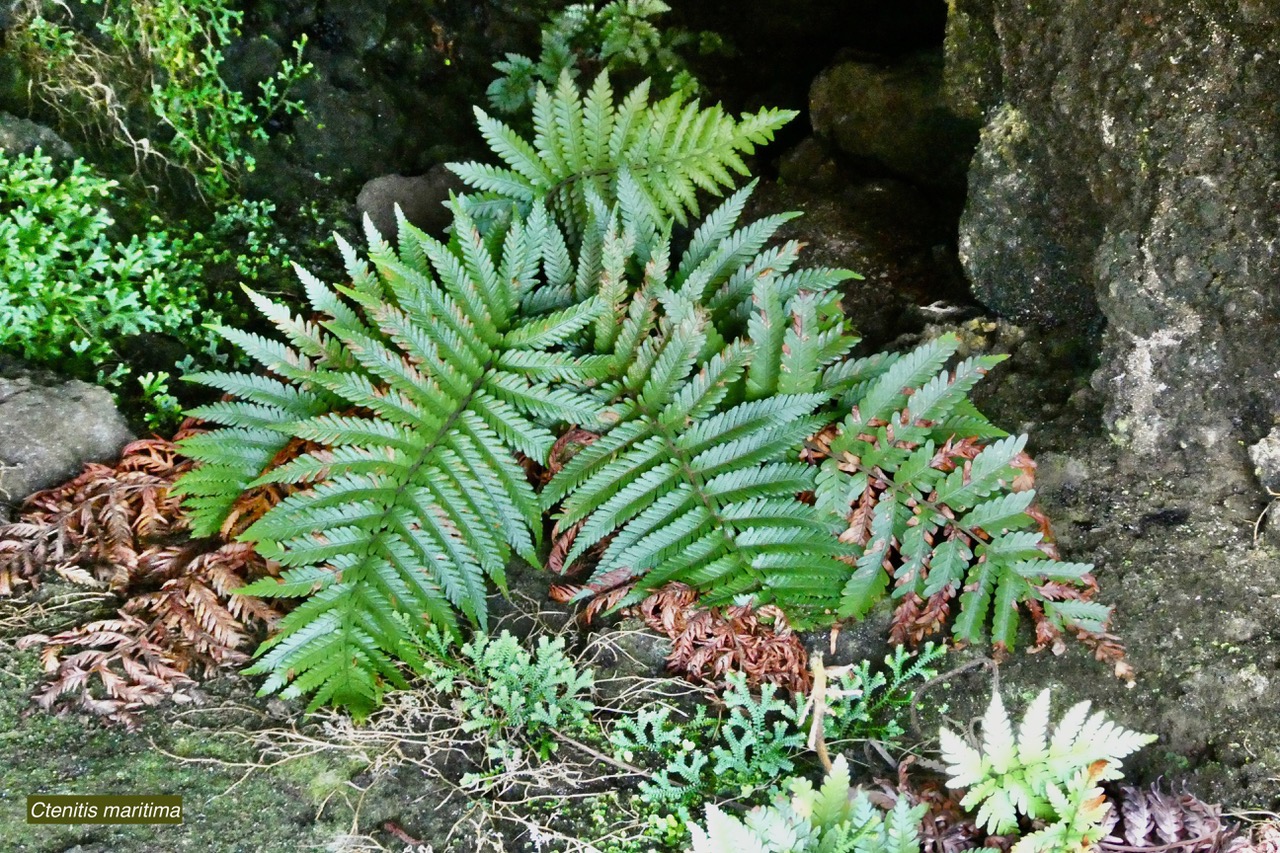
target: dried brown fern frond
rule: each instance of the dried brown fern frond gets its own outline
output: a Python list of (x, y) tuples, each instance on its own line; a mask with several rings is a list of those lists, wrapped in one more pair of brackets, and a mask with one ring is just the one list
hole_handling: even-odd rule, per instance
[[(255, 635), (269, 630), (281, 613), (262, 600), (234, 595), (236, 588), (276, 572), (276, 567), (257, 556), (250, 545), (213, 539), (189, 539), (185, 514), (169, 488), (191, 465), (171, 441), (155, 438), (130, 443), (116, 466), (92, 464), (70, 482), (27, 499), (19, 522), (0, 527), (0, 592), (10, 593), (18, 584), (36, 585), (48, 570), (81, 585), (104, 587), (124, 601), (116, 618), (97, 621), (53, 635), (34, 634), (22, 639), (21, 646), (43, 645), (42, 660), (50, 682), (35, 696), (39, 706), (66, 711), (76, 707), (133, 727), (138, 710), (167, 698), (178, 698), (197, 674), (246, 662)], [(189, 421), (174, 440), (199, 432)], [(278, 499), (284, 495), (250, 495), (248, 502)], [(256, 508), (247, 502), (242, 514), (251, 516)]]
[(1132, 851), (1165, 851), (1173, 853), (1244, 853), (1253, 849), (1222, 819), (1220, 807), (1202, 801), (1190, 793), (1165, 790), (1158, 783), (1145, 788), (1119, 784), (1112, 793), (1113, 806), (1105, 824), (1108, 833), (1099, 845), (1100, 853), (1128, 853)]
[(806, 692), (810, 685), (807, 652), (780, 609), (772, 605), (756, 608), (738, 605), (721, 608), (706, 608), (698, 605), (696, 592), (683, 584), (673, 583), (663, 587), (633, 608), (650, 629), (666, 634), (672, 641), (673, 649), (668, 658), (668, 668), (684, 674), (693, 681), (720, 683), (730, 671), (746, 674), (749, 684), (773, 683), (795, 692)]

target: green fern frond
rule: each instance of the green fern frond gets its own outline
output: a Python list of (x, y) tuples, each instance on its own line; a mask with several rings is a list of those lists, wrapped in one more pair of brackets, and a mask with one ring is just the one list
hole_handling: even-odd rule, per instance
[[(304, 275), (307, 296), (320, 321), (304, 324), (255, 294), (259, 307), (287, 333), (295, 349), (263, 344), (264, 367), (287, 381), (230, 374), (205, 374), (196, 379), (238, 397), (202, 411), (236, 427), (200, 436), (193, 450), (253, 474), (235, 487), (287, 484), (296, 490), (248, 528), (241, 538), (286, 567), (281, 580), (268, 579), (245, 588), (245, 594), (310, 597), (284, 620), (250, 672), (270, 674), (263, 690), (314, 695), (312, 706), (331, 702), (365, 714), (388, 684), (402, 684), (395, 662), (414, 660), (408, 649), (423, 618), (456, 631), (455, 611), (480, 628), (486, 626), (486, 578), (503, 585), (506, 564), (514, 553), (533, 563), (541, 530), (541, 506), (519, 462), (522, 456), (544, 465), (560, 426), (597, 423), (606, 409), (585, 387), (605, 376), (605, 360), (572, 358), (563, 349), (601, 310), (596, 298), (542, 316), (522, 317), (516, 313), (542, 267), (548, 223), (535, 216), (533, 233), (520, 221), (485, 240), (464, 213), (457, 213), (452, 243), (440, 243), (401, 222), (399, 253), (372, 234), (369, 267), (346, 251), (352, 284), (332, 288)], [(268, 471), (244, 446), (244, 430), (269, 430), (284, 441), (299, 438), (323, 446)], [(204, 465), (179, 484), (195, 497), (210, 477)], [(200, 507), (213, 521), (212, 505)]]
[(539, 83), (533, 104), (534, 139), (530, 142), (500, 121), (475, 108), (478, 124), (486, 142), (506, 167), (475, 163), (451, 164), (450, 168), (481, 195), (465, 200), (472, 214), (481, 219), (492, 213), (502, 214), (513, 203), (526, 211), (533, 201), (545, 198), (572, 235), (583, 235), (589, 219), (587, 195), (594, 192), (610, 208), (618, 197), (617, 186), (620, 173), (629, 173), (655, 211), (682, 224), (699, 211), (698, 192), (716, 195), (735, 185), (735, 177), (749, 174), (742, 157), (771, 140), (774, 132), (797, 114), (793, 111), (765, 109), (733, 119), (718, 106), (702, 108), (678, 92), (651, 105), (647, 80), (617, 103), (606, 72), (602, 72), (583, 96), (568, 73), (562, 74), (552, 92)]
[(1060, 590), (1074, 588), (1087, 599), (1090, 566), (1056, 561), (1033, 512), (1035, 491), (1017, 483), (1024, 472), (1026, 436), (1005, 436), (976, 411), (967, 395), (984, 374), (1003, 359), (999, 356), (971, 357), (945, 369), (960, 344), (954, 336), (945, 335), (898, 358), (871, 362), (839, 362), (821, 369), (825, 390), (840, 392), (851, 409), (831, 443), (814, 489), (818, 506), (850, 520), (846, 537), (858, 547), (856, 566), (842, 593), (839, 615), (861, 617), (892, 588), (894, 599), (938, 602), (958, 597), (960, 606), (951, 630), (959, 643), (980, 643), (989, 640), (998, 650), (1014, 647), (1021, 608), (1031, 609), (1042, 626), (1060, 632), (1067, 629), (1101, 633), (1110, 611), (1088, 600), (1064, 600)]
[(840, 755), (818, 791), (804, 778), (789, 779), (790, 798), (779, 796), (772, 804), (751, 809), (743, 822), (727, 814), (713, 804), (706, 808), (706, 828), (689, 822), (693, 853), (744, 853), (749, 850), (764, 853), (920, 853), (919, 826), (926, 809), (924, 804), (911, 808), (902, 797), (887, 814), (873, 806), (866, 794), (852, 790), (847, 761)]

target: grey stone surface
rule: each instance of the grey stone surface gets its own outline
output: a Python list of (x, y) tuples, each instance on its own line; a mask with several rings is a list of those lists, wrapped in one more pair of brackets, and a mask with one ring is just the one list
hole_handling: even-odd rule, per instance
[(133, 437), (108, 392), (102, 388), (79, 381), (51, 382), (40, 376), (7, 373), (0, 381), (0, 497), (16, 502), (35, 492), (58, 484), (78, 474), (86, 461), (112, 461)]
[(1052, 192), (1046, 184), (1054, 169), (1023, 115), (1013, 106), (1003, 105), (984, 128), (969, 173), (969, 197), (960, 223), (958, 251), (978, 300), (997, 313), (1018, 321), (1053, 326), (1085, 322), (1098, 314), (1092, 280), (1085, 276), (1100, 229), (1098, 218), (1088, 200)]
[(25, 118), (18, 117), (6, 112), (0, 112), (0, 149), (12, 156), (23, 154), (31, 155), (37, 147), (45, 154), (56, 160), (70, 159), (75, 155), (70, 145), (51, 129)]
[(408, 177), (399, 175), (384, 175), (366, 182), (360, 191), (356, 203), (360, 217), (368, 215), (377, 230), (384, 238), (394, 241), (397, 233), (396, 206), (400, 208), (408, 222), (427, 232), (438, 236), (451, 222), (451, 214), (443, 204), (448, 200), (450, 191), (461, 192), (463, 187), (459, 179), (442, 165), (436, 165), (424, 175)]
[[(1243, 448), (1266, 432), (1280, 408), (1280, 298), (1280, 115), (1275, 106), (1280, 84), (1280, 17), (1236, 0), (1154, 0), (1138, 9), (1123, 0), (1029, 4), (987, 0), (955, 0), (948, 52), (953, 83), (999, 80), (1000, 109), (991, 112), (970, 177), (969, 208), (962, 222), (961, 252), (976, 294), (991, 307), (1020, 318), (1061, 323), (1062, 334), (1083, 334), (1106, 323), (1095, 385), (1106, 399), (1104, 420), (1114, 436), (1136, 456), (1200, 474), (1199, 488), (1226, 495), (1253, 482)], [(989, 92), (976, 98), (975, 107), (993, 99)]]
[(827, 69), (814, 81), (810, 94), (810, 116), (815, 132), (851, 157), (868, 161), (912, 181), (932, 186), (963, 186), (965, 172), (976, 137), (976, 124), (951, 112), (943, 95), (943, 58), (940, 52), (921, 52), (894, 63), (844, 62)]
[(1271, 493), (1280, 496), (1280, 427), (1275, 427), (1269, 434), (1249, 448), (1249, 455), (1254, 467), (1254, 472), (1260, 484)]

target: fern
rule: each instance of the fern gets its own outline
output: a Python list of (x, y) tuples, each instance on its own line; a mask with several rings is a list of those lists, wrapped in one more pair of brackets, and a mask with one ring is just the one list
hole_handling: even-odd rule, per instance
[(1068, 627), (1091, 633), (1102, 633), (1110, 610), (1086, 599), (1092, 592), (1091, 565), (1058, 561), (1033, 510), (1034, 490), (1023, 485), (1025, 436), (1011, 437), (994, 427), (968, 402), (968, 391), (1002, 356), (970, 357), (949, 370), (944, 367), (960, 345), (955, 337), (947, 334), (890, 363), (866, 366), (859, 376), (843, 362), (830, 371), (848, 389), (843, 396), (851, 411), (831, 440), (816, 489), (819, 506), (846, 517), (850, 523), (843, 537), (857, 548), (856, 568), (841, 593), (839, 616), (861, 617), (893, 587), (903, 631), (923, 612), (940, 621), (953, 597), (959, 595), (960, 611), (952, 631), (959, 643), (984, 643), (989, 618), (991, 642), (999, 652), (1014, 647), (1020, 604), (1034, 613), (1039, 628), (1050, 633)]
[[(275, 343), (230, 332), (275, 378), (206, 373), (195, 380), (242, 396), (203, 411), (235, 429), (214, 433), (190, 450), (215, 470), (237, 472), (224, 482), (207, 475), (198, 483), (208, 528), (227, 499), (212, 493), (218, 481), (233, 495), (261, 458), (242, 453), (242, 429), (270, 430), (322, 446), (265, 473), (248, 483), (302, 486), (242, 534), (262, 554), (288, 567), (281, 580), (250, 585), (244, 592), (262, 596), (309, 597), (282, 621), (279, 633), (263, 646), (252, 672), (270, 674), (262, 691), (298, 695), (315, 691), (312, 707), (329, 702), (363, 713), (379, 701), (385, 684), (404, 684), (395, 660), (417, 661), (411, 642), (424, 614), (443, 627), (456, 625), (455, 609), (480, 628), (486, 626), (486, 577), (502, 585), (506, 563), (513, 553), (535, 563), (542, 522), (537, 497), (519, 465), (521, 456), (545, 464), (558, 423), (591, 424), (604, 408), (582, 389), (601, 378), (603, 362), (559, 354), (552, 347), (591, 322), (599, 306), (593, 299), (541, 317), (518, 315), (520, 303), (537, 285), (544, 244), (553, 228), (540, 210), (486, 243), (463, 213), (457, 214), (453, 243), (440, 244), (401, 221), (399, 254), (370, 230), (372, 270), (344, 245), (351, 285), (332, 288), (301, 272), (316, 322), (304, 321), (255, 293), (250, 296), (290, 343)], [(263, 406), (264, 388), (286, 402), (285, 382), (309, 402), (306, 414)]]
[[(1133, 732), (1108, 721), (1102, 711), (1089, 715), (1090, 702), (1081, 702), (1071, 708), (1049, 734), (1050, 691), (1046, 689), (1030, 704), (1016, 734), (998, 693), (994, 695), (982, 721), (982, 747), (980, 751), (945, 727), (940, 732), (942, 757), (950, 776), (948, 787), (969, 789), (960, 805), (968, 810), (978, 806), (976, 821), (994, 834), (1006, 834), (1016, 829), (1019, 815), (1056, 823), (1043, 832), (1027, 837), (1015, 850), (1033, 851), (1069, 849), (1085, 840), (1096, 841), (1102, 834), (1098, 825), (1106, 811), (1098, 799), (1102, 793), (1094, 783), (1121, 778), (1119, 763), (1126, 756), (1154, 740), (1154, 736)], [(1054, 845), (1068, 838), (1064, 847)]]
[(537, 201), (544, 200), (554, 209), (570, 234), (579, 237), (588, 229), (590, 193), (594, 193), (610, 208), (616, 199), (620, 175), (630, 174), (659, 215), (683, 224), (700, 210), (696, 196), (700, 190), (716, 195), (735, 184), (734, 174), (745, 176), (750, 173), (741, 157), (772, 138), (774, 132), (797, 114), (792, 111), (763, 109), (735, 120), (719, 107), (703, 108), (678, 93), (651, 104), (647, 80), (616, 104), (607, 72), (600, 73), (584, 97), (565, 70), (552, 91), (538, 83), (533, 106), (534, 139), (530, 142), (477, 107), (475, 112), (482, 135), (506, 167), (471, 162), (449, 166), (465, 183), (482, 194), (466, 199), (467, 208), (479, 219), (506, 213), (513, 203), (524, 213)]
[(920, 853), (918, 826), (925, 812), (924, 804), (911, 808), (902, 797), (886, 815), (875, 808), (864, 793), (852, 794), (847, 761), (840, 755), (818, 791), (806, 779), (792, 779), (789, 784), (792, 792), (790, 799), (780, 798), (770, 805), (753, 809), (742, 822), (712, 805), (707, 806), (707, 828), (690, 823), (689, 829), (693, 837), (692, 853)]
[[(741, 222), (753, 185), (736, 190), (684, 235), (673, 232), (699, 213), (699, 191), (719, 196), (747, 171), (742, 159), (792, 115), (768, 109), (736, 120), (675, 95), (651, 105), (644, 84), (617, 102), (603, 73), (584, 96), (564, 74), (553, 92), (538, 88), (532, 142), (478, 110), (481, 130), (502, 166), (467, 163), (452, 167), (479, 195), (457, 199), (452, 242), (441, 244), (402, 223), (398, 253), (371, 232), (371, 268), (342, 243), (351, 284), (332, 288), (300, 272), (315, 320), (302, 319), (255, 293), (250, 296), (284, 340), (225, 330), (264, 370), (258, 374), (206, 373), (193, 378), (232, 397), (193, 413), (225, 429), (184, 442), (183, 451), (204, 464), (178, 482), (198, 535), (235, 532), (240, 495), (252, 488), (288, 495), (240, 535), (286, 568), (282, 581), (252, 584), (249, 594), (306, 598), (262, 649), (252, 672), (269, 674), (263, 689), (368, 711), (388, 686), (405, 683), (398, 662), (420, 669), (423, 618), (458, 634), (463, 621), (485, 629), (487, 581), (502, 587), (506, 562), (515, 555), (536, 564), (545, 516), (557, 519), (552, 564), (595, 563), (583, 596), (632, 583), (621, 603), (633, 603), (668, 581), (681, 581), (705, 594), (704, 604), (776, 602), (797, 626), (861, 616), (893, 589), (895, 640), (917, 639), (943, 623), (958, 596), (957, 640), (980, 642), (989, 623), (997, 652), (1013, 646), (1020, 606), (1032, 614), (1041, 646), (1068, 629), (1105, 641), (1106, 608), (1092, 601), (1091, 566), (1057, 561), (1028, 483), (1024, 438), (1008, 438), (973, 407), (966, 394), (998, 358), (970, 358), (947, 370), (958, 343), (946, 336), (909, 354), (855, 358), (835, 288), (851, 271), (798, 267), (800, 243), (774, 239), (792, 213)], [(552, 446), (572, 427), (597, 435), (536, 493), (522, 465), (547, 466)]]

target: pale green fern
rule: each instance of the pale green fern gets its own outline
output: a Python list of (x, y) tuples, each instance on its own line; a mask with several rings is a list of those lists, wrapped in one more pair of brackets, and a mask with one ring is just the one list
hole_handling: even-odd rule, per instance
[(1096, 783), (1121, 778), (1120, 760), (1154, 740), (1155, 736), (1130, 731), (1106, 719), (1104, 712), (1089, 714), (1090, 702), (1081, 702), (1070, 708), (1050, 734), (1050, 691), (1046, 689), (1030, 704), (1016, 733), (998, 693), (994, 695), (982, 721), (982, 744), (980, 750), (949, 729), (940, 729), (942, 756), (949, 775), (948, 788), (969, 789), (960, 804), (967, 809), (977, 808), (976, 822), (995, 835), (1016, 831), (1020, 816), (1047, 821), (1051, 826), (1025, 837), (1013, 850), (1024, 853), (1080, 849), (1082, 844), (1096, 842), (1102, 835), (1100, 823), (1108, 808)]
[(852, 794), (847, 761), (840, 755), (818, 791), (806, 779), (792, 779), (789, 784), (793, 796), (751, 810), (742, 821), (726, 813), (713, 804), (707, 807), (705, 828), (691, 822), (692, 853), (920, 853), (918, 827), (925, 810), (923, 804), (912, 809), (902, 797), (890, 812), (883, 813), (872, 805), (864, 793)]

